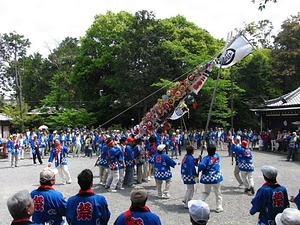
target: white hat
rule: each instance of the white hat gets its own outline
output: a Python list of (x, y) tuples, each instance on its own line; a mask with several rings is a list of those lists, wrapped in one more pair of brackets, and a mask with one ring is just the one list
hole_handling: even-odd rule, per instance
[(300, 211), (298, 209), (292, 208), (286, 208), (283, 212), (276, 215), (275, 219), (276, 225), (300, 225)]
[(210, 213), (210, 209), (208, 205), (208, 204), (201, 200), (190, 200), (188, 203), (189, 213), (191, 217), (195, 222), (204, 221), (208, 221)]
[(160, 144), (159, 146), (158, 144), (157, 150), (159, 151), (163, 151), (164, 148), (165, 150), (166, 145), (162, 144)]
[(277, 169), (269, 165), (266, 165), (262, 167), (261, 170), (264, 176), (269, 179), (276, 179), (277, 175), (278, 174)]
[(52, 168), (47, 167), (43, 169), (40, 173), (40, 182), (44, 183), (48, 181), (50, 181), (55, 179), (55, 175), (58, 173), (57, 169), (55, 170), (50, 169)]

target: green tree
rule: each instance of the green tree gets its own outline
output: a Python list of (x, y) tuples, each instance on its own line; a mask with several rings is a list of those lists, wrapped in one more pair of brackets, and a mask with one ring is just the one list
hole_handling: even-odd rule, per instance
[[(81, 53), (75, 66), (73, 77), (80, 86), (83, 99), (90, 102), (89, 108), (98, 111), (105, 122), (106, 116), (114, 115), (131, 107), (135, 107), (118, 119), (121, 121), (129, 121), (133, 117), (140, 119), (149, 108), (153, 106), (159, 95), (163, 94), (163, 92), (153, 95), (157, 90), (152, 84), (158, 83), (161, 77), (172, 81), (183, 78), (180, 76), (205, 60), (206, 62), (222, 48), (221, 44), (205, 31), (199, 28), (194, 24), (187, 21), (184, 17), (180, 16), (164, 20), (156, 20), (154, 13), (145, 11), (139, 11), (134, 16), (124, 12), (116, 14), (109, 12), (105, 15), (101, 15), (97, 16), (94, 23), (88, 31), (86, 37), (82, 38), (81, 49)], [(102, 94), (99, 98), (99, 90), (103, 90)], [(107, 106), (112, 106), (110, 112)]]
[(22, 84), (22, 73), (23, 65), (20, 63), (26, 55), (26, 51), (28, 47), (29, 47), (31, 43), (28, 39), (24, 38), (24, 36), (16, 33), (17, 32), (12, 32), (8, 34), (3, 34), (0, 41), (2, 45), (0, 49), (1, 51), (0, 55), (2, 60), (6, 63), (7, 67), (4, 69), (6, 70), (5, 75), (6, 77), (10, 77), (14, 79), (14, 87), (16, 91), (18, 98), (20, 117), (20, 127), (22, 131), (24, 127), (23, 115), (24, 113), (23, 103)]
[(282, 95), (283, 94), (287, 93), (299, 87), (300, 79), (299, 75), (300, 67), (299, 60), (300, 62), (300, 31), (299, 16), (293, 16), (282, 23), (282, 29), (275, 38), (274, 45), (275, 43), (275, 48), (272, 52), (272, 57), (274, 58), (272, 66), (273, 70), (273, 74), (272, 79), (276, 82), (278, 89), (282, 91)]
[(62, 41), (56, 49), (54, 49), (48, 57), (48, 65), (50, 70), (52, 71), (50, 80), (48, 80), (48, 84), (51, 89), (47, 94), (42, 102), (44, 105), (51, 106), (55, 106), (57, 110), (62, 107), (67, 108), (76, 108), (81, 107), (80, 98), (76, 95), (77, 91), (72, 83), (71, 78), (72, 71), (75, 64), (75, 59), (79, 53), (79, 41), (75, 38), (68, 37)]
[(25, 102), (32, 108), (36, 108), (41, 107), (41, 102), (45, 97), (51, 90), (50, 83), (53, 72), (53, 68), (51, 68), (50, 62), (46, 59), (42, 58), (42, 55), (38, 53), (34, 53), (34, 54), (24, 58), (22, 62), (23, 66), (22, 79), (26, 82), (23, 82), (23, 94)]

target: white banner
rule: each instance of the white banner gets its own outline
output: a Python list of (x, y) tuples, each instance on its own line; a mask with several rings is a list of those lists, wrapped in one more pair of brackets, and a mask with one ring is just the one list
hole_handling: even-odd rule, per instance
[(222, 63), (222, 68), (227, 68), (233, 65), (245, 57), (250, 53), (252, 52), (253, 48), (253, 47), (247, 40), (243, 35), (239, 35), (230, 45), (230, 46), (225, 49), (214, 61), (215, 61), (215, 67), (220, 67)]
[(200, 75), (202, 76), (197, 77), (193, 83), (189, 88), (190, 91), (195, 93), (197, 95), (198, 93), (201, 89), (206, 81), (208, 77), (204, 75)]
[(184, 110), (181, 106), (177, 106), (179, 107), (176, 107), (172, 115), (169, 119), (172, 120), (176, 120), (180, 118), (186, 113), (189, 111), (184, 111)]

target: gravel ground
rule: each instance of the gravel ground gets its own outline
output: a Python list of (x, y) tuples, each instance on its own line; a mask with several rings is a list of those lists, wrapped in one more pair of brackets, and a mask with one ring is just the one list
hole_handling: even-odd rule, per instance
[[(237, 224), (249, 225), (256, 224), (258, 215), (251, 216), (249, 212), (252, 196), (243, 193), (243, 188), (239, 187), (233, 175), (234, 168), (231, 164), (231, 158), (227, 156), (227, 151), (220, 151), (222, 172), (224, 176), (224, 180), (221, 185), (221, 189), (223, 197), (223, 204), (224, 212), (218, 214), (214, 211), (216, 206), (214, 192), (207, 198), (207, 202), (210, 206), (211, 210), (209, 225)], [(19, 190), (26, 189), (30, 191), (37, 188), (39, 184), (39, 172), (46, 166), (48, 160), (47, 156), (43, 159), (45, 165), (33, 165), (32, 160), (27, 157), (25, 160), (20, 161), (20, 167), (16, 168), (10, 168), (10, 163), (5, 159), (0, 159), (0, 178), (1, 182), (0, 203), (0, 225), (6, 225), (10, 224), (12, 219), (6, 207), (6, 199)], [(130, 201), (129, 197), (130, 189), (120, 190), (116, 193), (111, 193), (99, 185), (99, 172), (98, 167), (94, 167), (96, 156), (92, 158), (78, 157), (68, 158), (68, 164), (73, 183), (64, 185), (58, 175), (54, 188), (62, 193), (67, 198), (77, 193), (79, 189), (77, 182), (77, 176), (81, 170), (88, 168), (92, 170), (94, 174), (94, 184), (93, 188), (97, 194), (105, 195), (111, 212), (109, 224), (113, 224), (117, 216), (122, 212), (128, 209), (130, 205)], [(148, 196), (147, 206), (161, 218), (162, 224), (167, 225), (179, 224), (182, 225), (190, 224), (189, 219), (188, 210), (184, 208), (181, 202), (185, 189), (180, 176), (180, 167), (178, 164), (173, 170), (173, 177), (170, 191), (171, 199), (160, 199), (156, 198), (157, 193), (154, 187), (155, 183), (153, 179), (147, 183), (142, 184), (148, 191)], [(293, 195), (297, 194), (300, 187), (299, 180), (299, 169), (300, 162), (289, 162), (285, 161), (286, 155), (270, 152), (253, 151), (253, 157), (255, 168), (253, 175), (254, 177), (255, 189), (259, 188), (264, 182), (260, 169), (264, 165), (272, 165), (278, 169), (278, 182), (286, 187), (289, 195)], [(196, 184), (196, 192), (193, 199), (197, 199), (203, 189), (203, 184)], [(199, 156), (199, 151), (196, 149), (195, 156)], [(292, 202), (291, 207), (296, 207)], [(178, 162), (182, 161), (180, 156)]]

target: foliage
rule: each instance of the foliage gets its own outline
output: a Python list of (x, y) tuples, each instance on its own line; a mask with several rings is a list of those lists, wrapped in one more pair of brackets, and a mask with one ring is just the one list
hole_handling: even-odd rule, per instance
[(44, 122), (48, 125), (50, 129), (57, 130), (62, 130), (71, 127), (82, 127), (86, 126), (88, 127), (93, 126), (96, 122), (96, 121), (94, 113), (87, 112), (85, 109), (74, 110), (68, 109), (67, 109), (60, 111), (56, 111), (54, 114), (49, 116)]
[(24, 99), (27, 104), (32, 108), (40, 107), (41, 102), (45, 97), (51, 90), (50, 83), (53, 72), (53, 68), (51, 71), (51, 66), (48, 60), (42, 58), (42, 54), (36, 53), (27, 57), (22, 60), (23, 69), (22, 74), (22, 80), (24, 81), (22, 86)]
[(29, 106), (26, 104), (24, 104), (23, 111), (23, 119), (21, 119), (20, 115), (21, 115), (19, 106), (6, 104), (1, 107), (1, 111), (9, 117), (10, 117), (13, 119), (10, 121), (11, 125), (11, 133), (24, 130), (23, 129), (21, 125), (23, 121), (24, 125), (24, 129), (29, 128), (35, 127), (42, 123), (42, 119), (40, 116), (36, 115), (30, 115), (28, 114)]
[(300, 62), (300, 31), (299, 16), (293, 16), (282, 23), (282, 30), (278, 34), (275, 39), (275, 48), (272, 52), (272, 56), (274, 59), (272, 65), (272, 69), (273, 74), (272, 78), (276, 83), (277, 88), (282, 91), (283, 94), (287, 93), (299, 87), (300, 79), (299, 75), (300, 67), (299, 60)]
[[(259, 3), (259, 8), (257, 8), (261, 11), (262, 11), (266, 8), (266, 4), (270, 2), (276, 3), (278, 1), (276, 0), (263, 0), (263, 1)], [(251, 0), (254, 2), (255, 2), (255, 0)]]
[(21, 78), (22, 70), (22, 66), (20, 62), (26, 55), (26, 50), (31, 44), (29, 40), (25, 39), (23, 35), (20, 35), (15, 32), (12, 32), (8, 34), (3, 34), (0, 41), (2, 45), (0, 49), (0, 54), (1, 60), (6, 63), (8, 67), (5, 68), (4, 77), (9, 78), (13, 78), (14, 80), (13, 89), (14, 87), (18, 97), (18, 99), (21, 124), (21, 128), (22, 130), (24, 125), (23, 114), (23, 99), (22, 90), (23, 92), (22, 83), (22, 76)]
[(48, 80), (48, 85), (50, 86), (50, 90), (42, 101), (43, 105), (54, 106), (58, 109), (60, 107), (69, 108), (75, 108), (82, 107), (82, 104), (80, 100), (77, 99), (81, 98), (76, 94), (79, 91), (75, 89), (71, 79), (71, 74), (75, 63), (75, 59), (79, 53), (79, 43), (77, 39), (68, 37), (62, 41), (56, 49), (54, 49), (48, 57), (49, 66), (52, 70), (51, 75), (51, 79)]
[[(73, 75), (74, 80), (80, 88), (82, 98), (89, 103), (89, 110), (94, 111), (98, 111), (102, 117), (98, 119), (104, 121), (121, 112), (130, 108), (129, 112), (122, 115), (114, 121), (117, 123), (128, 123), (132, 117), (140, 119), (153, 104), (162, 93), (160, 91), (157, 96), (151, 94), (157, 91), (152, 84), (158, 83), (161, 78), (172, 81), (178, 78), (179, 75), (190, 70), (203, 60), (207, 60), (221, 49), (220, 43), (214, 39), (205, 31), (199, 28), (195, 24), (188, 22), (184, 17), (179, 16), (163, 20), (156, 20), (154, 13), (145, 11), (139, 11), (134, 16), (125, 12), (121, 12), (116, 14), (109, 12), (105, 15), (99, 15), (95, 18), (95, 22), (89, 29), (86, 35), (81, 41), (80, 55), (77, 59)], [(103, 90), (102, 94), (99, 99), (99, 90)], [(118, 102), (118, 104), (111, 104), (114, 102)]]

